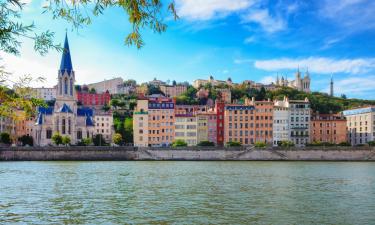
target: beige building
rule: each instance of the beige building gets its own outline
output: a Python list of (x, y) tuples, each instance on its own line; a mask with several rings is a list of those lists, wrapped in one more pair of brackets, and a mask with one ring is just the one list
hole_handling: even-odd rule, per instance
[(213, 86), (223, 85), (227, 85), (232, 86), (233, 84), (231, 78), (229, 78), (225, 81), (221, 80), (217, 80), (212, 76), (210, 76), (208, 80), (200, 79), (194, 80), (193, 85), (193, 87), (198, 89), (198, 88), (207, 84), (211, 84)]
[(187, 88), (186, 86), (182, 85), (171, 86), (169, 85), (161, 85), (160, 88), (160, 90), (164, 93), (166, 97), (171, 97), (171, 98), (179, 96), (185, 92), (186, 92)]
[(104, 139), (105, 139), (107, 143), (112, 143), (112, 138), (114, 131), (113, 120), (113, 116), (111, 112), (96, 112), (94, 118), (95, 127), (94, 128), (94, 135), (99, 134), (101, 134)]
[(168, 146), (172, 143), (174, 139), (175, 115), (174, 111), (175, 105), (174, 101), (172, 99), (161, 96), (156, 96), (154, 97), (145, 98), (137, 100), (137, 106), (134, 111), (133, 122), (134, 145), (140, 147), (154, 146), (157, 147)]
[(375, 107), (375, 106), (362, 108), (343, 111), (343, 115), (347, 118), (347, 122), (348, 141), (353, 145), (365, 144), (370, 141), (375, 141)]
[(201, 114), (197, 114), (196, 118), (197, 122), (197, 144), (203, 141), (210, 141), (209, 138), (209, 132), (208, 128), (209, 118), (211, 114), (205, 113), (199, 113)]
[(197, 118), (195, 115), (187, 114), (178, 114), (176, 115), (175, 128), (175, 139), (177, 140), (179, 139), (185, 141), (188, 145), (189, 146), (195, 146), (197, 143)]
[(124, 82), (122, 78), (121, 77), (117, 77), (109, 80), (105, 80), (100, 82), (89, 84), (87, 85), (90, 89), (93, 88), (95, 89), (97, 93), (103, 93), (107, 91), (108, 90), (110, 94), (120, 94), (122, 90), (121, 89), (122, 86)]

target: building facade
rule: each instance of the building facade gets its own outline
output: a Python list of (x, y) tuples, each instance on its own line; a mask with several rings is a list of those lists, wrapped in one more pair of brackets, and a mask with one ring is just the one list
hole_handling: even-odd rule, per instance
[(173, 86), (169, 85), (161, 85), (160, 88), (160, 90), (164, 93), (166, 97), (171, 97), (171, 98), (179, 96), (185, 92), (187, 91), (187, 86), (181, 85), (177, 85)]
[(77, 101), (80, 103), (84, 106), (100, 106), (109, 105), (111, 97), (109, 91), (105, 91), (104, 93), (92, 93), (81, 91), (77, 91)]
[(301, 91), (309, 93), (311, 92), (310, 87), (311, 83), (310, 76), (308, 71), (306, 71), (304, 76), (302, 79), (301, 74), (301, 73), (298, 69), (295, 75), (295, 80), (290, 81), (282, 76), (280, 80), (278, 76), (277, 75), (276, 84), (277, 86), (286, 87), (290, 87), (298, 90)]
[(175, 103), (172, 99), (159, 96), (160, 97), (141, 98), (137, 100), (137, 105), (134, 111), (133, 116), (133, 125), (134, 145), (140, 147), (154, 146), (156, 147), (163, 146), (167, 146), (171, 145), (174, 140), (175, 132)]
[(346, 121), (345, 117), (341, 114), (321, 114), (317, 112), (312, 114), (311, 118), (310, 133), (310, 142), (325, 142), (337, 144), (344, 142), (347, 142), (347, 138)]
[(282, 141), (289, 141), (290, 139), (290, 134), (289, 113), (289, 101), (287, 97), (283, 97), (285, 98), (281, 101), (275, 101), (274, 105), (273, 122), (273, 146), (277, 146), (281, 144)]
[(197, 116), (190, 114), (176, 114), (175, 117), (175, 140), (181, 140), (185, 141), (188, 145), (189, 146), (193, 146), (197, 145)]
[(42, 99), (46, 101), (51, 101), (56, 99), (56, 93), (57, 89), (56, 87), (50, 88), (40, 87), (42, 88), (33, 88), (33, 90), (35, 93), (36, 97)]
[(99, 112), (95, 113), (94, 121), (95, 125), (94, 130), (94, 135), (98, 135), (96, 134), (103, 135), (101, 136), (105, 139), (106, 143), (110, 143), (112, 142), (112, 138), (114, 133), (113, 118), (112, 112)]
[(52, 135), (58, 133), (64, 136), (69, 136), (73, 144), (77, 143), (83, 138), (92, 137), (94, 130), (94, 112), (92, 108), (78, 107), (74, 85), (75, 81), (75, 73), (72, 64), (68, 40), (67, 35), (65, 39), (60, 68), (58, 71), (58, 81), (55, 105), (47, 108), (39, 107), (35, 125), (33, 131), (33, 137), (35, 145), (43, 146), (52, 144)]
[(347, 121), (347, 125), (348, 139), (353, 146), (356, 145), (366, 144), (367, 142), (375, 140), (375, 108), (374, 106), (368, 107), (343, 111), (343, 115), (344, 115)]
[(305, 146), (310, 140), (310, 122), (311, 112), (309, 100), (306, 97), (305, 100), (290, 100), (289, 103), (289, 108), (290, 134), (290, 138), (293, 143), (297, 146), (302, 147), (300, 146)]
[(193, 87), (197, 89), (202, 86), (206, 85), (207, 84), (211, 84), (213, 86), (223, 85), (227, 85), (232, 86), (233, 84), (232, 80), (233, 79), (229, 78), (225, 81), (221, 80), (217, 80), (212, 76), (210, 76), (208, 80), (200, 79), (194, 80), (193, 83)]
[(106, 80), (100, 82), (88, 84), (87, 86), (91, 89), (95, 89), (97, 93), (104, 93), (107, 91), (111, 94), (121, 94), (121, 88), (124, 82), (122, 78), (121, 77), (117, 77), (112, 79)]

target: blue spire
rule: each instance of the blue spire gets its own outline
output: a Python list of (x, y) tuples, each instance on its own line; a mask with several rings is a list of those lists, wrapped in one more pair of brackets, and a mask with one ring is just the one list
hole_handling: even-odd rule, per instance
[(65, 69), (68, 73), (70, 75), (73, 70), (73, 69), (70, 52), (69, 46), (67, 32), (65, 38), (63, 53), (61, 59), (60, 70), (63, 74), (65, 71)]

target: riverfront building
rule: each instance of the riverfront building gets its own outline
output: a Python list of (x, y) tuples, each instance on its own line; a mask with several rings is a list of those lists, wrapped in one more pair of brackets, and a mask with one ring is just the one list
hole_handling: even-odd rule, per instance
[(111, 112), (110, 111), (108, 112), (99, 112), (95, 114), (95, 122), (94, 135), (98, 135), (96, 134), (102, 135), (102, 136), (108, 144), (112, 142), (112, 137), (114, 133), (113, 118), (113, 116)]
[(139, 147), (156, 146), (168, 146), (172, 143), (174, 139), (175, 129), (175, 103), (172, 99), (159, 95), (154, 95), (146, 98), (141, 98), (137, 100), (137, 106), (134, 111), (133, 117), (133, 121), (134, 145)]
[(309, 100), (306, 97), (305, 100), (290, 100), (289, 103), (289, 109), (290, 115), (289, 113), (290, 129), (290, 138), (293, 143), (297, 146), (305, 146), (308, 142), (309, 144), (310, 120), (311, 112)]
[(347, 142), (346, 119), (342, 114), (321, 114), (318, 112), (312, 114), (311, 118), (310, 135), (310, 142), (325, 142), (337, 144), (344, 142)]
[(189, 146), (195, 146), (197, 143), (197, 116), (190, 114), (176, 114), (175, 117), (175, 139), (177, 140), (181, 140), (185, 141), (188, 145)]
[(224, 121), (224, 139), (225, 143), (233, 141), (239, 142), (244, 145), (248, 145), (253, 144), (257, 142), (261, 142), (272, 143), (273, 111), (273, 102), (269, 101), (254, 101), (253, 98), (251, 102), (247, 99), (244, 105), (236, 104), (230, 104), (225, 106)]
[(349, 142), (353, 145), (365, 144), (370, 141), (374, 141), (375, 137), (375, 108), (374, 106), (368, 107), (343, 111), (343, 115), (347, 118), (347, 126), (348, 138)]
[(289, 101), (287, 97), (284, 97), (283, 101), (275, 101), (274, 105), (273, 122), (273, 146), (277, 146), (283, 141), (289, 141), (290, 139), (290, 134), (289, 113), (290, 115), (289, 108)]

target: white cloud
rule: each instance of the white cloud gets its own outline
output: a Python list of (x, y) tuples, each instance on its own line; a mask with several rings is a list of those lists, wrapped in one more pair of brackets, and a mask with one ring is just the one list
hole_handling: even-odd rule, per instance
[[(374, 74), (366, 77), (352, 77), (345, 79), (334, 81), (334, 91), (336, 96), (338, 96), (342, 94), (345, 94), (350, 97), (364, 97), (367, 99), (374, 99), (375, 91), (375, 78)], [(328, 92), (328, 87), (323, 91)]]
[(176, 3), (178, 15), (182, 18), (185, 18), (189, 20), (208, 20), (212, 19), (216, 17), (220, 17), (225, 16), (238, 11), (246, 9), (255, 3), (255, 0), (177, 0)]
[(319, 57), (311, 57), (307, 58), (301, 59), (281, 58), (279, 59), (261, 60), (257, 60), (253, 63), (256, 68), (268, 71), (275, 71), (285, 69), (296, 69), (297, 67), (304, 68), (308, 68), (312, 72), (324, 74), (337, 73), (346, 73), (355, 74), (364, 73), (369, 71), (375, 68), (375, 58), (368, 58), (346, 59), (338, 59)]
[(263, 77), (260, 81), (260, 83), (267, 84), (271, 84), (269, 83), (275, 82), (275, 77), (273, 76), (267, 76)]
[(248, 13), (248, 14), (243, 16), (243, 22), (248, 22), (255, 23), (259, 24), (262, 28), (264, 30), (269, 33), (280, 31), (286, 28), (286, 22), (280, 17), (272, 17), (267, 9), (259, 9), (257, 10), (253, 10)]
[(244, 42), (245, 44), (249, 44), (255, 42), (255, 40), (256, 40), (254, 36), (250, 36), (246, 38), (245, 38)]

